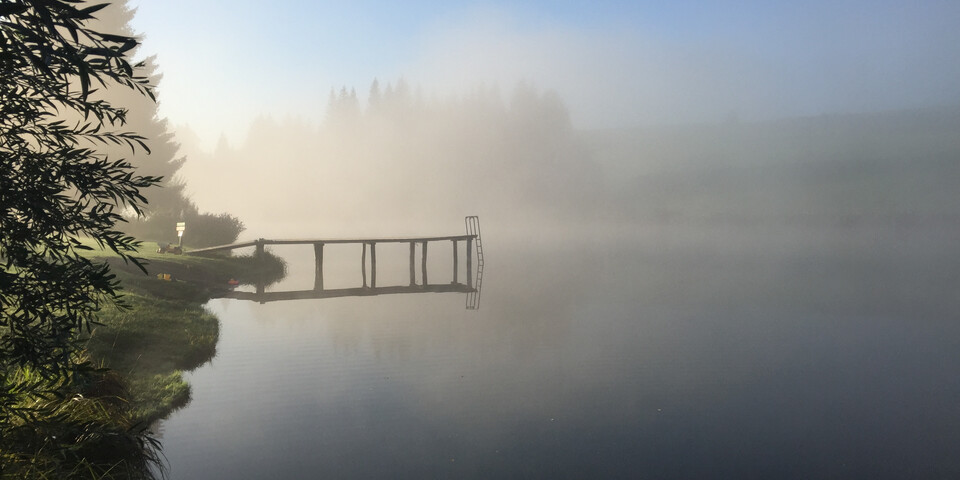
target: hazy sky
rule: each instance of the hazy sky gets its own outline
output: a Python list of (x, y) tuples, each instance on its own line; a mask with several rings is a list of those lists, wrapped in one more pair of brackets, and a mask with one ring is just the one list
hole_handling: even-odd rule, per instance
[(210, 145), (223, 133), (236, 140), (256, 114), (295, 115), (320, 120), (330, 87), (353, 86), (363, 99), (374, 77), (383, 83), (403, 77), (411, 84), (422, 86), (425, 95), (461, 92), (484, 82), (508, 91), (521, 79), (560, 93), (569, 107), (575, 124), (584, 128), (767, 118), (960, 104), (960, 64), (958, 60), (960, 2), (955, 0), (889, 1), (884, 0), (776, 1), (651, 1), (533, 2), (407, 1), (403, 2), (278, 0), (133, 0), (135, 30), (145, 35), (143, 54), (157, 54), (162, 73), (161, 112), (175, 124), (188, 124)]

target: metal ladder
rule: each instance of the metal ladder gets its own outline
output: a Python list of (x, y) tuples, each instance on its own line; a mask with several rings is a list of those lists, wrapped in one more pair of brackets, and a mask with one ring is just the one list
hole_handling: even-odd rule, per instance
[(467, 216), (465, 219), (465, 226), (467, 235), (476, 235), (477, 265), (474, 284), (475, 290), (467, 294), (466, 303), (466, 309), (471, 310), (475, 310), (479, 309), (479, 303), (482, 284), (482, 278), (484, 263), (484, 259), (480, 231), (479, 218), (476, 216)]

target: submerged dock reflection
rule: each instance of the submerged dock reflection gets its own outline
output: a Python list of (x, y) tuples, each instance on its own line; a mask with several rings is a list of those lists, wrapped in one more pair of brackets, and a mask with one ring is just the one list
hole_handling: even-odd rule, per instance
[(292, 300), (372, 296), (392, 294), (439, 293), (478, 293), (477, 289), (458, 283), (454, 284), (401, 286), (367, 287), (311, 290), (274, 291), (266, 292), (259, 286), (256, 292), (236, 291), (225, 292), (217, 297), (221, 298), (229, 298), (254, 301), (261, 303)]

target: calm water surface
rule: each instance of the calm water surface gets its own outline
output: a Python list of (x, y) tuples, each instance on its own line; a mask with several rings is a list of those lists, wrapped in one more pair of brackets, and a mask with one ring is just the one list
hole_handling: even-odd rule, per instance
[[(217, 358), (188, 375), (193, 387), (193, 401), (159, 426), (172, 479), (240, 478), (958, 478), (960, 434), (960, 257), (956, 232), (780, 230), (772, 233), (718, 228), (571, 236), (534, 235), (517, 242), (492, 230), (484, 238), (487, 260), (480, 311), (466, 311), (463, 294), (419, 294), (258, 304), (239, 300), (213, 300), (207, 306), (222, 319)], [(359, 250), (327, 251), (327, 287), (359, 285)], [(404, 284), (407, 273), (405, 245), (394, 251), (378, 247), (379, 284)], [(273, 250), (289, 256), (291, 275), (278, 288), (311, 288), (311, 250)], [(431, 281), (450, 280), (450, 260), (432, 250)]]

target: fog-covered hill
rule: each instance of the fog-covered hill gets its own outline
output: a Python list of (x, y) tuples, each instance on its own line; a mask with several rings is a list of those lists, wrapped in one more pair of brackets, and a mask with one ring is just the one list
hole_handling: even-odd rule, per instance
[(615, 218), (663, 221), (786, 222), (857, 224), (863, 222), (892, 222), (903, 225), (948, 221), (960, 219), (960, 194), (955, 193), (960, 181), (960, 108), (853, 115), (820, 116), (761, 123), (740, 123), (584, 132), (583, 137), (588, 151), (603, 170)]
[(328, 119), (319, 125), (299, 120), (256, 119), (243, 142), (233, 146), (223, 141), (213, 153), (193, 149), (188, 135), (178, 135), (191, 157), (184, 169), (194, 199), (217, 210), (231, 211), (255, 228), (258, 223), (287, 223), (293, 233), (316, 228), (356, 230), (358, 224), (375, 224), (395, 231), (405, 225), (427, 225), (472, 214), (496, 218), (502, 223), (522, 225), (531, 221), (644, 223), (709, 222), (776, 225), (786, 223), (845, 225), (868, 223), (911, 225), (950, 222), (960, 217), (960, 196), (954, 192), (960, 177), (960, 108), (810, 117), (763, 122), (589, 131), (573, 129), (561, 98), (522, 84), (505, 99), (497, 89), (479, 89), (460, 97), (428, 99), (401, 83), (373, 96), (377, 100), (361, 110), (354, 92), (331, 93)]

